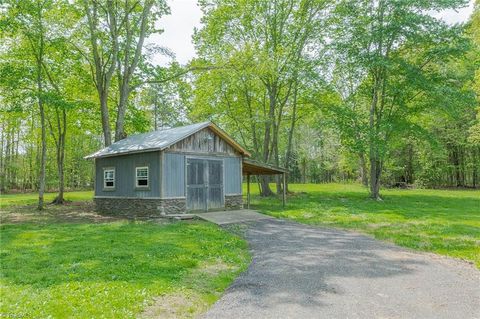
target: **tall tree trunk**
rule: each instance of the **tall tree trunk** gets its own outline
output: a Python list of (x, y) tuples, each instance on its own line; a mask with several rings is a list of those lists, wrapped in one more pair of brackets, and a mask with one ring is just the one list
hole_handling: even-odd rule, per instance
[(273, 193), (270, 188), (269, 183), (270, 179), (269, 176), (266, 176), (263, 175), (259, 176), (260, 189), (261, 191), (260, 195), (263, 197), (272, 196), (273, 194)]
[(380, 193), (379, 195), (380, 185), (380, 181), (382, 168), (382, 164), (380, 160), (379, 161), (378, 156), (375, 155), (370, 157), (370, 192), (371, 198), (372, 198), (376, 200), (381, 200)]
[(64, 185), (65, 187), (64, 178), (65, 175), (64, 172), (65, 144), (66, 135), (67, 127), (67, 117), (65, 109), (62, 109), (62, 120), (57, 116), (58, 133), (57, 150), (57, 169), (59, 181), (58, 189), (58, 193), (56, 197), (52, 203), (58, 204), (62, 204), (65, 202), (64, 197)]
[[(287, 148), (285, 162), (285, 167), (288, 171), (289, 170), (291, 163), (292, 152), (293, 144), (293, 136), (296, 122), (297, 100), (297, 99), (298, 84), (296, 80), (295, 83), (293, 95), (292, 116), (290, 124), (290, 128), (288, 134)], [(288, 191), (288, 179), (287, 179), (285, 185), (287, 193)]]
[[(277, 86), (273, 85), (268, 87), (269, 103), (269, 109), (268, 116), (267, 120), (265, 124), (264, 143), (263, 148), (263, 159), (265, 163), (268, 163), (270, 159), (270, 151), (271, 131), (273, 123), (275, 120), (276, 93), (276, 87)], [(261, 196), (269, 196), (274, 195), (269, 185), (269, 180), (268, 176), (260, 176)]]
[(43, 38), (42, 36), (40, 48), (40, 51), (38, 55), (37, 68), (37, 79), (38, 101), (39, 110), (40, 114), (41, 136), (41, 158), (40, 162), (39, 185), (39, 197), (37, 209), (42, 211), (44, 208), (44, 199), (46, 171), (47, 150), (45, 117), (45, 113), (43, 101), (42, 65), (43, 55)]
[(108, 99), (108, 91), (102, 87), (98, 87), (98, 92), (100, 101), (101, 111), (101, 116), (102, 128), (104, 136), (104, 146), (108, 146), (112, 144), (111, 130), (109, 120)]
[(121, 85), (120, 92), (120, 98), (118, 107), (117, 112), (117, 116), (115, 130), (115, 142), (124, 139), (126, 136), (124, 125), (125, 119), (126, 110), (128, 101), (129, 89), (128, 83), (126, 84)]
[(381, 168), (379, 156), (378, 145), (379, 141), (378, 140), (378, 134), (377, 124), (378, 118), (376, 118), (377, 112), (378, 98), (380, 85), (379, 72), (378, 69), (374, 75), (374, 83), (372, 93), (372, 99), (370, 107), (369, 116), (369, 128), (370, 132), (369, 143), (369, 150), (370, 172), (370, 197), (376, 200), (381, 200), (379, 192), (380, 186), (380, 178)]
[(155, 92), (154, 101), (154, 130), (157, 131), (158, 129), (158, 99), (157, 92)]
[(100, 6), (97, 1), (83, 0), (83, 7), (87, 19), (90, 36), (90, 43), (92, 48), (94, 71), (92, 76), (99, 96), (105, 147), (111, 145), (111, 133), (109, 117), (108, 102), (108, 97), (111, 84), (111, 80), (116, 67), (118, 52), (118, 30), (116, 22), (115, 7), (114, 3), (110, 0), (106, 1), (106, 14), (108, 22), (109, 34), (111, 42), (111, 47), (110, 56), (107, 60), (108, 63), (105, 62), (99, 49), (105, 50), (103, 43), (99, 43), (98, 33), (102, 32), (99, 25), (99, 6), (104, 11), (105, 6)]
[[(50, 132), (52, 137), (55, 142), (56, 147), (56, 151), (57, 169), (59, 182), (58, 189), (58, 194), (52, 203), (59, 204), (64, 204), (64, 168), (65, 148), (65, 144), (67, 128), (67, 113), (65, 107), (62, 107), (61, 112), (61, 116), (58, 106), (55, 106), (56, 127), (57, 135), (55, 135), (53, 126), (50, 121), (48, 117), (46, 118), (50, 128)], [(43, 68), (48, 79), (50, 84), (52, 85), (59, 96), (61, 96), (62, 92), (49, 71), (46, 65), (43, 63)]]
[(360, 152), (359, 154), (360, 170), (360, 175), (362, 184), (364, 187), (368, 187), (369, 185), (368, 174), (368, 170), (367, 166), (364, 152)]
[(135, 45), (135, 50), (132, 55), (130, 51), (133, 38), (132, 28), (129, 19), (130, 10), (127, 11), (124, 18), (126, 37), (124, 46), (123, 63), (118, 55), (117, 57), (119, 80), (119, 95), (120, 95), (117, 113), (117, 118), (115, 130), (115, 142), (126, 137), (124, 126), (125, 117), (129, 96), (131, 92), (130, 82), (135, 72), (141, 57), (144, 41), (147, 34), (149, 20), (151, 16), (151, 11), (154, 1), (150, 0), (145, 2), (142, 12), (138, 37), (138, 41)]
[[(279, 123), (274, 123), (273, 127), (274, 131), (272, 145), (272, 149), (274, 158), (274, 162), (277, 167), (280, 166), (279, 153), (278, 145), (279, 131), (278, 133), (279, 127)], [(281, 195), (283, 191), (282, 189), (282, 185), (281, 176), (279, 175), (275, 175), (276, 189), (276, 191), (277, 195)]]

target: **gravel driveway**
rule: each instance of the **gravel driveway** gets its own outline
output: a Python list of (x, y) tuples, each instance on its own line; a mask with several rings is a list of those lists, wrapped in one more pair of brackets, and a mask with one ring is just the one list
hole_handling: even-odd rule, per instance
[(205, 318), (412, 318), (480, 318), (480, 271), (466, 263), (426, 253), (417, 253), (352, 232), (314, 227), (281, 220), (264, 220), (234, 225), (243, 227), (253, 255), (253, 262), (247, 271), (238, 277), (222, 298), (205, 314)]

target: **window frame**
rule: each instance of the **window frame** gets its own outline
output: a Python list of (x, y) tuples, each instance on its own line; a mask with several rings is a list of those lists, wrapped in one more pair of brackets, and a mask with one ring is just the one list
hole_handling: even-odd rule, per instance
[[(136, 166), (135, 169), (135, 179), (134, 183), (135, 189), (139, 189), (143, 190), (150, 189), (150, 170), (148, 165), (143, 165), (145, 166)], [(138, 171), (142, 169), (146, 169), (146, 179), (143, 177), (140, 179), (148, 181), (146, 185), (139, 185), (139, 180)]]
[[(104, 167), (103, 170), (103, 190), (110, 191), (114, 191), (116, 187), (116, 171), (115, 167)], [(113, 185), (111, 186), (106, 185), (107, 181), (105, 174), (108, 171), (112, 171), (113, 173), (113, 177), (112, 179)]]

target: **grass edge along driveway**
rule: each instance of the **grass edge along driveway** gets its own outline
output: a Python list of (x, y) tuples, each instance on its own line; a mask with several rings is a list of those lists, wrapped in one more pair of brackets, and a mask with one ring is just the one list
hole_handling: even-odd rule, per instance
[[(0, 226), (1, 238), (0, 317), (56, 318), (73, 317), (130, 318), (140, 316), (146, 309), (148, 314), (163, 317), (174, 314), (180, 317), (190, 317), (214, 303), (238, 274), (248, 267), (250, 260), (246, 242), (214, 225), (199, 221), (166, 223), (116, 221), (111, 223), (90, 224), (86, 223), (5, 224)], [(169, 296), (175, 296), (175, 306), (169, 304)], [(183, 304), (178, 295), (185, 300)]]
[[(383, 201), (376, 201), (369, 199), (367, 189), (357, 184), (291, 184), (288, 189), (294, 193), (288, 197), (286, 209), (282, 208), (279, 198), (262, 198), (257, 195), (252, 196), (252, 208), (275, 217), (290, 219), (301, 223), (359, 231), (373, 236), (377, 239), (386, 240), (401, 246), (462, 259), (473, 263), (480, 269), (480, 190), (472, 190), (382, 189)], [(258, 194), (256, 187), (252, 187), (253, 191)]]

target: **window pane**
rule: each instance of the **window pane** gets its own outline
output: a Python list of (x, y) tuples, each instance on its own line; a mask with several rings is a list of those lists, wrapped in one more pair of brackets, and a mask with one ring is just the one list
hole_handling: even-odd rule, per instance
[(111, 169), (105, 169), (104, 172), (104, 187), (114, 187), (115, 179), (115, 170)]
[(148, 175), (148, 168), (137, 168), (136, 173), (138, 178), (139, 177), (147, 177)]
[(148, 186), (148, 167), (138, 167), (140, 168), (136, 168), (136, 186)]

